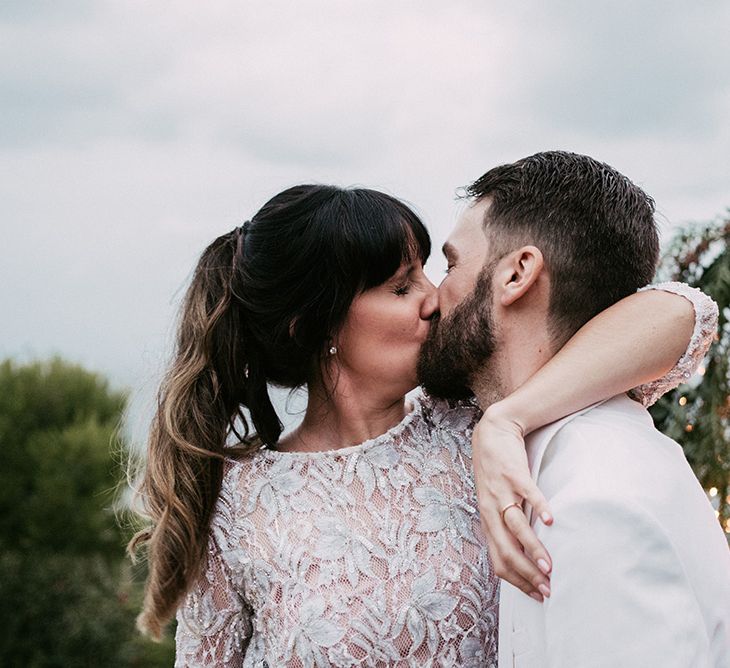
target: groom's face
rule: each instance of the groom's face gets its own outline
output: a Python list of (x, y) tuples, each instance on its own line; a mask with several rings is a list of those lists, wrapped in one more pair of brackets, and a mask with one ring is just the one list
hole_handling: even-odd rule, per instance
[(447, 274), (439, 286), (439, 311), (442, 318), (448, 317), (457, 305), (464, 301), (474, 291), (479, 277), (488, 259), (489, 248), (483, 225), (484, 217), (490, 205), (488, 198), (470, 206), (462, 212), (442, 249), (448, 264)]
[(433, 318), (429, 335), (421, 350), (418, 367), (419, 381), (426, 391), (437, 397), (463, 398), (471, 395), (471, 382), (474, 372), (488, 362), (495, 350), (496, 343), (492, 301), (493, 297), (492, 285), (495, 262), (488, 262), (489, 254), (488, 242), (483, 229), (483, 219), (490, 203), (488, 198), (471, 206), (463, 212), (443, 248), (448, 264), (448, 273), (439, 287), (439, 316)]

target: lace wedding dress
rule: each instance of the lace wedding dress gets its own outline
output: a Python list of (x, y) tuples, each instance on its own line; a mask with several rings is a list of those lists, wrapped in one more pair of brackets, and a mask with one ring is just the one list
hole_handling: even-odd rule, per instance
[[(211, 524), (207, 559), (202, 573), (178, 610), (176, 665), (275, 668), (351, 667), (355, 666), (478, 667), (496, 666), (498, 580), (492, 571), (479, 520), (471, 464), (471, 431), (480, 414), (473, 404), (438, 401), (423, 395), (413, 399), (413, 409), (400, 424), (376, 438), (348, 448), (312, 453), (282, 452), (264, 449), (241, 461), (227, 461), (221, 492)], [(686, 295), (695, 305), (696, 328), (686, 353), (665, 379), (634, 389), (635, 398), (647, 405), (691, 375), (701, 361), (716, 331), (717, 307), (700, 292), (678, 283), (658, 287)]]

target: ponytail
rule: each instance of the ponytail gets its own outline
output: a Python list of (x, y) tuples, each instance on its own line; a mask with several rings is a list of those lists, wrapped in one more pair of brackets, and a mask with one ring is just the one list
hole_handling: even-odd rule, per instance
[[(260, 441), (270, 445), (278, 440), (283, 429), (268, 395), (266, 375), (252, 337), (247, 335), (245, 310), (233, 290), (239, 274), (237, 264), (242, 261), (245, 227), (218, 238), (203, 252), (181, 309), (174, 357), (159, 389), (156, 410), (149, 434), (146, 465), (139, 490), (151, 526), (137, 533), (130, 541), (128, 549), (131, 553), (146, 545), (149, 568), (143, 608), (137, 625), (144, 633), (158, 639), (199, 570), (204, 559), (210, 520), (221, 486), (225, 456), (240, 456), (255, 450)], [(242, 405), (247, 408), (258, 438), (251, 437)], [(229, 431), (236, 435), (240, 445), (225, 447)]]
[[(389, 279), (404, 262), (425, 261), (430, 251), (430, 239), (422, 222), (408, 207), (389, 195), (366, 189), (345, 189), (322, 185), (298, 185), (277, 194), (254, 215), (253, 222), (215, 240), (202, 254), (182, 306), (174, 358), (159, 390), (157, 406), (149, 437), (146, 466), (139, 491), (150, 526), (133, 537), (128, 547), (131, 552), (144, 545), (148, 550), (149, 572), (143, 610), (137, 623), (142, 630), (158, 638), (201, 568), (206, 550), (210, 521), (220, 491), (225, 458), (248, 455), (261, 445), (275, 446), (283, 429), (269, 397), (268, 384), (294, 389), (308, 384), (326, 363), (330, 337), (341, 329), (356, 295)], [(238, 439), (238, 445), (225, 445), (230, 433)]]

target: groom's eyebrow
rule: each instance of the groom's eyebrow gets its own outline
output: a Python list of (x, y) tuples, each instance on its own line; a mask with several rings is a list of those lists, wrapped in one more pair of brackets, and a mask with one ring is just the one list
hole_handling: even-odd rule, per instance
[(456, 248), (448, 241), (443, 244), (442, 248), (442, 252), (447, 259), (456, 259), (457, 255)]

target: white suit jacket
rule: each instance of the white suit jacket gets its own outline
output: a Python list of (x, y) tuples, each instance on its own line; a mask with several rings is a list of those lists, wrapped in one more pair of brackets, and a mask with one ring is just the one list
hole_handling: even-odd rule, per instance
[(528, 455), (533, 476), (549, 502), (556, 520), (551, 528), (531, 519), (536, 531), (552, 556), (551, 597), (541, 605), (504, 581), (501, 586), (499, 634), (499, 668), (730, 668), (730, 550), (709, 501), (690, 468), (679, 445), (656, 430), (646, 409), (623, 394), (540, 429), (527, 438)]

